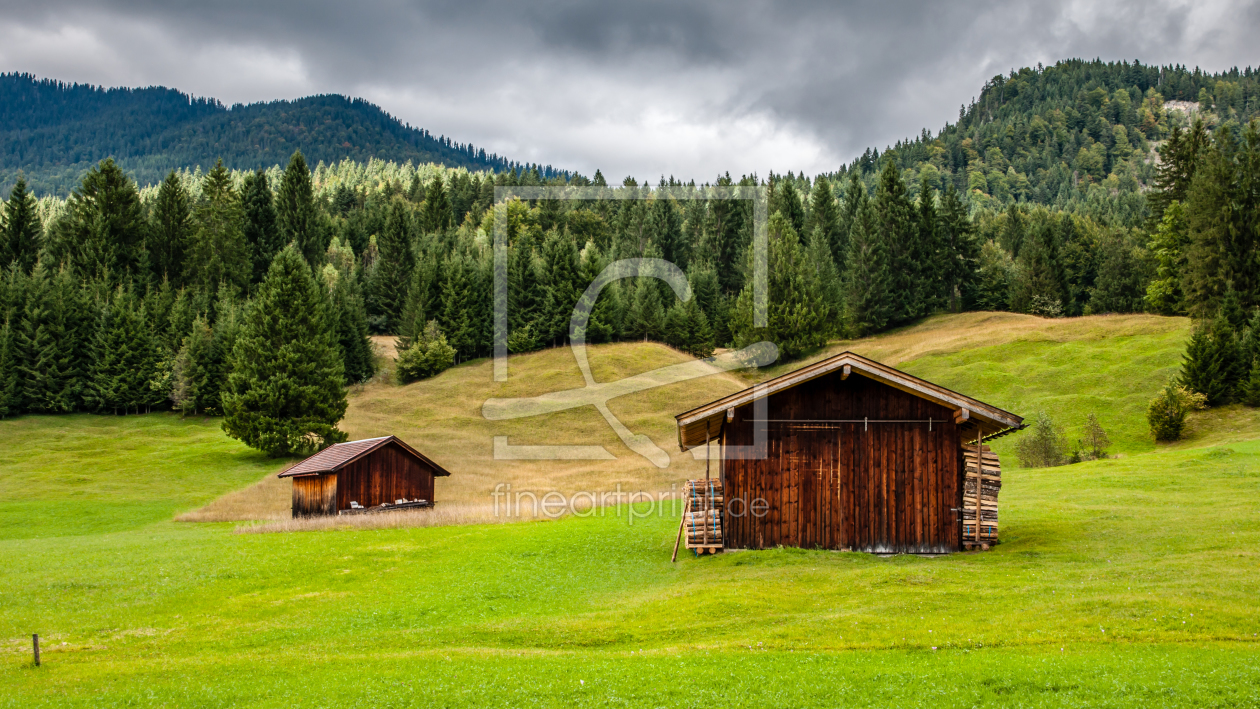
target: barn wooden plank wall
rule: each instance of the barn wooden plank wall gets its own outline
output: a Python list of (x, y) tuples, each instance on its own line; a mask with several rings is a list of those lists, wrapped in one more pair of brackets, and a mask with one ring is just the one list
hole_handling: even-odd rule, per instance
[[(843, 377), (839, 371), (770, 396), (767, 427), (768, 457), (764, 460), (725, 459), (723, 473), (728, 504), (723, 525), (727, 547), (759, 549), (778, 545), (885, 552), (942, 553), (960, 549), (961, 522), (956, 510), (962, 506), (962, 453), (959, 429), (947, 408), (860, 376)], [(753, 445), (752, 405), (737, 408), (723, 430), (723, 445)], [(752, 514), (751, 503), (761, 498), (768, 506), (763, 517)], [(917, 423), (861, 423), (863, 418)], [(832, 423), (836, 420), (858, 419), (858, 423)]]
[(294, 477), (292, 485), (292, 513), (294, 517), (336, 514), (337, 484), (337, 472), (328, 474), (299, 477)]
[(336, 494), (336, 509), (349, 509), (351, 500), (364, 507), (373, 507), (386, 502), (392, 503), (399, 499), (434, 501), (434, 471), (429, 466), (407, 454), (396, 445), (390, 444), (346, 465), (340, 471)]

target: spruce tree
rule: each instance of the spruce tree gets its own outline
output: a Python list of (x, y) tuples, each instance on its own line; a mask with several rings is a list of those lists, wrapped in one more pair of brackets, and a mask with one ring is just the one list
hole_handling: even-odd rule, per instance
[(20, 332), (17, 339), (21, 362), (19, 370), (24, 408), (39, 413), (64, 413), (73, 410), (77, 399), (78, 372), (73, 329), (67, 327), (66, 306), (61, 289), (40, 263), (36, 265), (28, 284)]
[(202, 182), (202, 195), (193, 212), (193, 236), (189, 250), (186, 281), (213, 295), (223, 283), (242, 291), (248, 286), (252, 274), (253, 260), (250, 248), (244, 237), (244, 213), (238, 196), (233, 188), (231, 175), (219, 160), (213, 169), (207, 173)]
[(184, 338), (173, 365), (171, 399), (173, 408), (184, 415), (195, 414), (217, 406), (216, 374), (214, 370), (217, 365), (214, 351), (213, 333), (205, 319), (198, 316), (192, 323), (187, 334)]
[[(828, 327), (821, 301), (819, 281), (815, 268), (806, 262), (807, 256), (796, 233), (780, 211), (771, 215), (767, 227), (770, 238), (768, 258), (768, 286), (765, 327), (756, 327), (752, 287), (748, 284), (737, 298), (731, 325), (735, 346), (742, 347), (764, 340), (775, 342), (783, 358), (793, 359), (825, 343)], [(752, 253), (751, 247), (746, 258), (751, 268)]]
[(322, 258), (325, 247), (315, 206), (310, 172), (300, 150), (294, 153), (284, 171), (276, 201), (276, 223), (280, 244), (296, 244), (308, 263), (313, 266), (319, 263)]
[(863, 186), (858, 181), (849, 198), (858, 205), (849, 228), (848, 242), (849, 252), (845, 260), (846, 268), (843, 278), (844, 306), (845, 319), (853, 337), (881, 331), (889, 321), (892, 308), (889, 291), (892, 286), (890, 253), (883, 233), (878, 229), (871, 204), (862, 197)]
[(795, 188), (793, 179), (781, 177), (773, 182), (773, 190), (768, 207), (769, 214), (780, 212), (796, 234), (802, 234), (805, 226), (805, 213), (800, 194)]
[(914, 257), (918, 265), (919, 283), (920, 313), (927, 314), (946, 306), (948, 300), (944, 289), (945, 273), (944, 250), (941, 246), (942, 232), (936, 201), (935, 191), (927, 177), (921, 177), (918, 199), (917, 219), (918, 237)]
[(1061, 261), (1058, 254), (1057, 241), (1052, 229), (1040, 223), (1037, 228), (1030, 229), (1017, 259), (1019, 266), (1017, 278), (1012, 288), (1011, 307), (1018, 312), (1055, 317), (1062, 316), (1064, 309), (1064, 287)]
[(942, 196), (938, 219), (938, 234), (941, 286), (951, 312), (958, 312), (962, 309), (964, 294), (970, 291), (979, 267), (980, 249), (974, 235), (974, 228), (966, 209), (951, 182)]
[(450, 346), (455, 349), (457, 361), (467, 360), (475, 355), (476, 336), (471, 309), (474, 300), (472, 270), (467, 257), (460, 253), (453, 253), (446, 260), (443, 267), (445, 272), (442, 287), (438, 322), (445, 335)]
[(271, 261), (284, 245), (278, 226), (274, 200), (266, 172), (260, 169), (256, 172), (246, 176), (242, 191), (242, 203), (244, 215), (244, 234), (246, 242), (251, 246), (253, 257), (253, 271), (250, 283), (259, 283), (266, 274)]
[(650, 239), (660, 248), (661, 258), (686, 270), (688, 251), (683, 231), (682, 218), (674, 201), (668, 194), (666, 189), (659, 189), (656, 194), (649, 209), (647, 222), (645, 226)]
[(30, 273), (35, 263), (41, 244), (43, 230), (35, 198), (27, 190), (26, 180), (19, 176), (12, 189), (8, 201), (4, 204), (3, 221), (0, 221), (0, 267), (7, 267), (14, 262), (25, 273)]
[(810, 198), (810, 210), (805, 232), (811, 234), (816, 230), (821, 230), (824, 241), (829, 247), (832, 261), (838, 272), (843, 270), (844, 266), (843, 260), (847, 253), (846, 235), (841, 231), (841, 223), (839, 207), (829, 181), (821, 177), (815, 181)]
[(1216, 406), (1232, 403), (1239, 387), (1246, 375), (1236, 336), (1225, 317), (1219, 315), (1212, 320), (1200, 323), (1191, 338), (1184, 355), (1180, 381), (1188, 388), (1205, 396), (1209, 405)]
[(333, 328), (328, 323), (324, 298), (297, 245), (289, 245), (276, 256), (246, 313), (230, 359), (230, 373), (223, 401), (225, 411), (224, 430), (231, 436), (274, 457), (312, 451), (347, 438), (337, 427), (347, 408), (342, 364)]
[(571, 317), (579, 299), (586, 287), (580, 281), (580, 269), (579, 254), (571, 236), (552, 231), (544, 242), (542, 252), (542, 268), (544, 296), (543, 312), (545, 319), (541, 321), (540, 338), (555, 343), (563, 343), (568, 337)]
[(1163, 211), (1163, 215), (1148, 243), (1148, 249), (1157, 261), (1156, 277), (1147, 285), (1144, 298), (1147, 308), (1152, 312), (1163, 315), (1176, 315), (1185, 313), (1185, 307), (1181, 284), (1186, 262), (1186, 250), (1189, 244), (1184, 210), (1180, 201), (1173, 200)]
[(442, 232), (454, 226), (454, 220), (453, 211), (441, 175), (437, 175), (429, 185), (425, 194), (422, 216), (422, 227), (427, 233)]
[(380, 255), (373, 274), (370, 286), (373, 292), (373, 301), (377, 315), (384, 317), (387, 331), (396, 332), (401, 322), (407, 291), (415, 266), (411, 222), (404, 203), (399, 199), (394, 199), (390, 205), (385, 224), (377, 239), (377, 245)]
[(85, 404), (97, 412), (129, 413), (149, 404), (149, 383), (153, 376), (155, 364), (152, 334), (139, 303), (129, 288), (120, 287), (112, 295), (109, 302), (100, 304), (98, 322), (91, 344), (92, 355), (85, 385)]
[(20, 414), (22, 410), (21, 390), (19, 386), (19, 367), (20, 361), (16, 339), (12, 325), (12, 318), (6, 318), (0, 328), (0, 419)]
[(817, 276), (819, 288), (819, 313), (825, 324), (825, 333), (828, 337), (841, 333), (840, 316), (843, 306), (842, 283), (832, 258), (830, 246), (821, 226), (817, 226), (811, 235), (806, 248), (807, 258), (807, 265), (813, 268)]
[(52, 265), (71, 264), (80, 279), (116, 283), (127, 278), (144, 274), (148, 258), (145, 246), (147, 226), (135, 183), (108, 157), (84, 175), (80, 185), (66, 202), (64, 214), (52, 227), (48, 245), (48, 254)]
[(185, 269), (185, 260), (192, 236), (192, 217), (189, 196), (178, 174), (172, 170), (162, 182), (152, 209), (148, 234), (148, 249), (151, 269), (156, 280), (170, 282), (176, 287), (182, 286)]
[(330, 309), (337, 331), (337, 337), (344, 366), (346, 384), (355, 384), (367, 381), (375, 372), (372, 343), (369, 337), (365, 310), (355, 274), (347, 274), (337, 279), (329, 293)]
[(887, 245), (890, 264), (890, 286), (888, 290), (889, 320), (892, 324), (904, 323), (923, 314), (922, 285), (920, 235), (915, 220), (914, 210), (895, 161), (887, 160), (881, 173), (874, 197), (871, 201), (875, 227), (882, 235)]
[(639, 277), (635, 279), (635, 285), (623, 326), (624, 334), (627, 339), (659, 341), (663, 339), (665, 320), (665, 311), (661, 301), (660, 292), (653, 279)]

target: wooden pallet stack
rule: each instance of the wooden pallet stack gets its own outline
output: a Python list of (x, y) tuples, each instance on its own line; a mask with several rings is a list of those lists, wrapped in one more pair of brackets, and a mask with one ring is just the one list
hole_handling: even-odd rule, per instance
[(683, 493), (684, 505), (683, 516), (680, 522), (680, 534), (685, 540), (685, 547), (692, 550), (697, 554), (716, 553), (724, 548), (722, 528), (722, 511), (724, 507), (723, 487), (720, 480), (692, 480), (685, 483)]
[[(975, 444), (964, 444), (965, 483), (963, 493), (962, 522), (962, 542), (965, 549), (986, 549), (998, 541), (998, 497), (1001, 486), (1001, 475), (999, 457), (987, 446), (979, 446), (979, 453)], [(979, 522), (977, 530), (977, 511)]]

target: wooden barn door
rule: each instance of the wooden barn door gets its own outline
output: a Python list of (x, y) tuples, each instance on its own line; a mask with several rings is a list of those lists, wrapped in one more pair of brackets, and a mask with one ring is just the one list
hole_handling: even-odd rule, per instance
[(840, 499), (840, 429), (832, 428), (791, 428), (785, 437), (785, 459), (782, 496), (783, 543), (806, 548), (843, 549), (842, 518)]

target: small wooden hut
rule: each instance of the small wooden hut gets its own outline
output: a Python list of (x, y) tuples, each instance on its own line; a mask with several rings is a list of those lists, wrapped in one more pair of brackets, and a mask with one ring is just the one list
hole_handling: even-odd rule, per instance
[(435, 476), (449, 476), (449, 472), (395, 436), (387, 436), (332, 445), (278, 474), (282, 478), (292, 478), (292, 514), (294, 518), (307, 516), (367, 513), (389, 510), (433, 506)]
[(942, 553), (987, 545), (997, 540), (997, 494), (1001, 484), (998, 460), (983, 442), (1024, 427), (1022, 417), (847, 351), (676, 416), (681, 449), (685, 450), (714, 443), (721, 447), (722, 530), (724, 547), (760, 549), (777, 545), (890, 553)]

